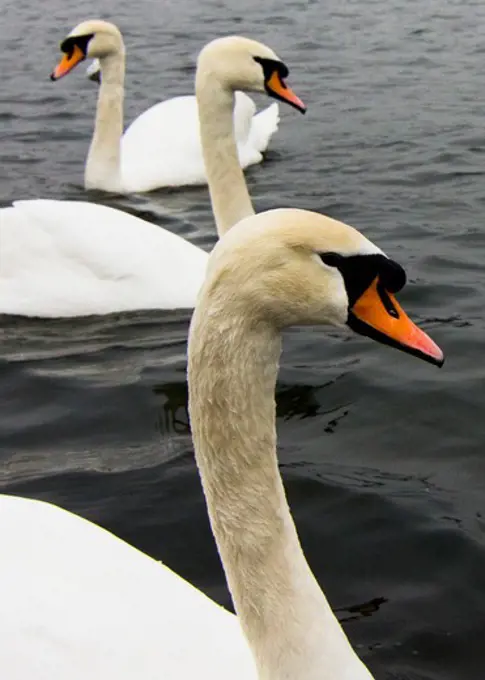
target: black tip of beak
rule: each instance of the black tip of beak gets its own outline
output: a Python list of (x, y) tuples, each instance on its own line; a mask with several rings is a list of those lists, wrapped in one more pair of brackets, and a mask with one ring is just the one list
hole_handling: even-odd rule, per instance
[(305, 114), (307, 111), (307, 107), (302, 103), (300, 104), (294, 101), (281, 97), (275, 97), (272, 93), (273, 98), (279, 99), (284, 102), (288, 104), (300, 112), (300, 113)]
[(445, 357), (443, 356), (441, 360), (436, 359), (436, 360), (430, 362), (440, 368), (444, 365), (445, 361)]

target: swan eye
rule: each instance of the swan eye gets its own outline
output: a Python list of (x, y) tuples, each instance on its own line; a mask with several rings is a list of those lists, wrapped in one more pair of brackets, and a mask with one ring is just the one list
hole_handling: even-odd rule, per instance
[(406, 282), (406, 275), (404, 269), (396, 262), (380, 254), (373, 254), (346, 256), (333, 252), (319, 253), (322, 262), (338, 269), (344, 280), (350, 307), (358, 300), (376, 278), (378, 278), (379, 290), (395, 293), (402, 289)]
[(88, 44), (90, 40), (94, 37), (94, 34), (86, 34), (88, 35), (76, 36), (72, 36), (67, 38), (62, 42), (60, 46), (60, 50), (64, 53), (70, 58), (72, 57), (76, 45), (82, 52), (85, 56), (87, 54)]

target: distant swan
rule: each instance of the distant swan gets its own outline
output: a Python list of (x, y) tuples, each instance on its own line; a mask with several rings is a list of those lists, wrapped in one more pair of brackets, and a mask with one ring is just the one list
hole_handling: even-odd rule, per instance
[[(0, 313), (47, 317), (68, 317), (142, 309), (192, 308), (205, 274), (207, 253), (167, 230), (115, 209), (85, 202), (39, 201), (16, 201), (12, 207), (0, 209)], [(235, 87), (242, 84), (250, 91), (265, 92), (300, 108), (304, 106), (285, 83), (282, 74), (288, 70), (270, 48), (239, 36), (213, 41), (200, 52), (197, 71), (197, 98), (201, 113), (201, 132), (214, 206), (214, 215), (220, 236), (238, 220), (254, 212), (238, 160), (234, 139), (232, 108)], [(98, 37), (94, 31), (100, 22), (84, 22), (70, 34), (61, 68), (85, 46)]]
[[(123, 134), (123, 111), (125, 51), (122, 35), (114, 24), (102, 21), (85, 22), (84, 42), (79, 41), (79, 25), (61, 46), (66, 53), (75, 44), (78, 49), (73, 53), (68, 66), (56, 70), (51, 78), (57, 79), (68, 73), (74, 66), (88, 56), (96, 57), (101, 71), (95, 130), (85, 169), (85, 188), (125, 193), (150, 191), (159, 187), (207, 184), (207, 179), (201, 149), (196, 99), (194, 95), (181, 96), (163, 101), (151, 107), (134, 120)], [(272, 136), (278, 127), (279, 117), (278, 105), (274, 104), (257, 114), (254, 102), (243, 92), (237, 92), (233, 116), (240, 165), (244, 168), (260, 162)], [(72, 37), (78, 38), (77, 43), (73, 43)]]
[(369, 680), (373, 677), (355, 653), (303, 555), (277, 465), (274, 394), (281, 348), (281, 329), (294, 325), (348, 325), (356, 331), (441, 366), (444, 356), (436, 344), (407, 317), (393, 294), (405, 284), (405, 272), (355, 229), (318, 214), (297, 210), (276, 210), (250, 217), (234, 227), (215, 247), (191, 323), (188, 352), (189, 409), (195, 452), (211, 523), (238, 618), (228, 613), (175, 573), (99, 527), (48, 503), (0, 495), (0, 592), (3, 612), (0, 618), (0, 657), (5, 678), (144, 680), (200, 678), (206, 680)]

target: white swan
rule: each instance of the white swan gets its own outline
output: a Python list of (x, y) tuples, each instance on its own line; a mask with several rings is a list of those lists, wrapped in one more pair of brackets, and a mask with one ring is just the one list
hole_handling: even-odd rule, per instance
[[(79, 25), (62, 44), (61, 49), (67, 53), (73, 44), (72, 39), (92, 34), (93, 39), (77, 44), (81, 48), (65, 67), (56, 69), (51, 78), (57, 79), (68, 73), (85, 56), (96, 56), (102, 73), (98, 102), (94, 136), (85, 168), (85, 187), (126, 193), (150, 191), (159, 187), (203, 184), (207, 182), (200, 140), (196, 99), (194, 95), (181, 96), (163, 101), (151, 107), (134, 120), (123, 134), (123, 99), (125, 51), (122, 35), (113, 23), (92, 20)], [(279, 120), (278, 104), (273, 104), (257, 115), (254, 102), (244, 93), (238, 92), (235, 99), (234, 122), (240, 164), (244, 168), (260, 162), (272, 136), (277, 129)]]
[(12, 207), (0, 209), (0, 313), (42, 317), (71, 317), (140, 309), (157, 309), (192, 308), (204, 277), (208, 256), (205, 251), (169, 231), (122, 211), (109, 207), (86, 202), (44, 200), (15, 201)]
[(107, 680), (146, 680), (200, 678), (215, 680), (371, 680), (372, 676), (354, 652), (304, 558), (277, 466), (274, 393), (281, 347), (280, 329), (295, 324), (349, 325), (357, 331), (441, 366), (444, 354), (427, 335), (411, 322), (393, 296), (404, 284), (405, 272), (356, 230), (318, 214), (297, 210), (275, 210), (248, 218), (233, 228), (215, 247), (193, 317), (189, 337), (189, 405), (195, 452), (212, 526), (238, 618), (221, 609), (175, 573), (100, 528), (51, 504), (0, 495), (0, 600), (0, 653), (3, 675), (11, 680), (42, 678), (53, 680), (100, 678)]
[[(0, 209), (0, 313), (50, 317), (65, 317), (154, 308), (192, 308), (204, 277), (207, 253), (168, 231), (120, 211), (91, 203), (34, 200), (18, 201), (11, 207)], [(200, 52), (197, 71), (197, 96), (201, 119), (201, 131), (218, 233), (222, 234), (239, 219), (253, 212), (243, 174), (238, 161), (233, 129), (232, 106), (235, 90), (239, 87), (269, 94), (300, 108), (305, 108), (281, 77), (289, 71), (270, 48), (239, 36), (214, 40)], [(106, 36), (92, 34), (99, 22), (85, 22), (76, 28), (63, 45), (67, 51), (63, 62), (72, 63), (82, 50), (80, 46), (106, 44)]]
[[(202, 155), (197, 104), (194, 94), (176, 97), (157, 103), (138, 116), (125, 131), (121, 140), (121, 158), (136, 159), (135, 165), (140, 165), (141, 150), (149, 144), (150, 154), (156, 149), (157, 158), (153, 159), (151, 164), (161, 168), (160, 172), (170, 175), (170, 181), (160, 186), (176, 186), (208, 183)], [(279, 111), (278, 104), (273, 104), (262, 111), (256, 113), (256, 106), (251, 98), (243, 92), (235, 91), (233, 123), (239, 163), (243, 169), (262, 161), (262, 154), (267, 148), (273, 134), (277, 131), (279, 122)], [(87, 67), (86, 74), (89, 79), (99, 84), (102, 78), (100, 60), (96, 58)], [(172, 158), (169, 166), (168, 157)]]

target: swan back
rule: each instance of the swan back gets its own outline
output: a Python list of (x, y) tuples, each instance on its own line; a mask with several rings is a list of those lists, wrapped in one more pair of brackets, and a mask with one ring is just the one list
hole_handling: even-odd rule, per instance
[(164, 565), (145, 555), (112, 534), (78, 516), (45, 502), (0, 494), (0, 537), (3, 558), (0, 562), (0, 589), (3, 615), (0, 619), (0, 656), (8, 679), (85, 680), (90, 677), (108, 680), (158, 680), (162, 678), (197, 678), (201, 680), (257, 680), (254, 664), (236, 617), (217, 605), (198, 590)]
[(52, 317), (67, 317), (141, 309), (192, 308), (204, 276), (208, 256), (205, 252), (176, 234), (122, 211), (106, 206), (86, 202), (39, 200), (17, 201), (12, 207), (0, 209), (0, 241), (2, 245), (2, 266), (0, 270), (0, 313)]

